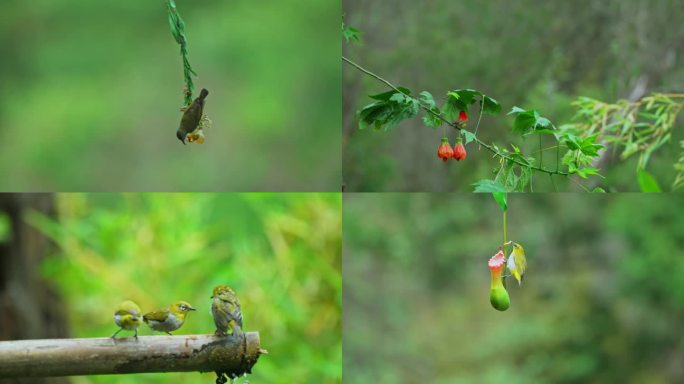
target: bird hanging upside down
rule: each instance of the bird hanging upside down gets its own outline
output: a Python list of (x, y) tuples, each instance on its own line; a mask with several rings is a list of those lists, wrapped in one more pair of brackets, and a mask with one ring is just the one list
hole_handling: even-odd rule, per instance
[(523, 248), (520, 244), (513, 242), (508, 242), (513, 244), (513, 249), (511, 253), (508, 258), (507, 267), (513, 277), (517, 280), (520, 286), (524, 276), (526, 268), (526, 260), (525, 253)]
[(177, 137), (185, 146), (186, 140), (190, 142), (195, 141), (202, 137), (202, 135), (192, 135), (198, 128), (202, 119), (205, 99), (209, 93), (207, 89), (202, 89), (199, 96), (185, 110), (176, 134)]

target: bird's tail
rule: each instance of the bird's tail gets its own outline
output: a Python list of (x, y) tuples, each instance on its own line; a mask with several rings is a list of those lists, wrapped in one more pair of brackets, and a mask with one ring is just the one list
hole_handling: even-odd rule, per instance
[(522, 277), (519, 271), (515, 270), (514, 272), (513, 270), (513, 274), (516, 280), (518, 281), (520, 287), (521, 285)]
[(200, 93), (199, 97), (202, 101), (203, 100), (207, 97), (209, 93), (207, 89), (203, 88)]

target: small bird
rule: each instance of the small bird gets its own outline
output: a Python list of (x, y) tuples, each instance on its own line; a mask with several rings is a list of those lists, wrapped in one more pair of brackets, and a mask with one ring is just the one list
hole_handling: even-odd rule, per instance
[(512, 242), (513, 246), (513, 250), (509, 256), (507, 263), (507, 267), (511, 274), (513, 275), (520, 285), (524, 275), (526, 268), (526, 260), (524, 250), (522, 246), (518, 243)]
[(134, 337), (138, 339), (137, 329), (140, 325), (142, 320), (142, 312), (138, 305), (132, 301), (127, 300), (119, 304), (118, 308), (114, 315), (114, 322), (121, 328), (110, 337), (115, 338), (118, 333), (123, 330), (131, 330), (135, 331)]
[(221, 336), (229, 334), (238, 334), (242, 333), (243, 320), (240, 303), (235, 292), (231, 288), (226, 285), (219, 285), (213, 289), (211, 312), (216, 326), (216, 335)]
[(151, 329), (161, 332), (165, 332), (171, 336), (170, 332), (178, 329), (182, 326), (189, 311), (195, 311), (195, 309), (188, 303), (184, 301), (180, 301), (173, 304), (167, 309), (147, 313), (143, 316), (143, 320), (149, 325)]
[(188, 135), (196, 130), (202, 118), (205, 99), (209, 93), (207, 89), (202, 89), (199, 96), (193, 102), (193, 103), (186, 108), (183, 115), (178, 129), (176, 134), (178, 139), (185, 145)]

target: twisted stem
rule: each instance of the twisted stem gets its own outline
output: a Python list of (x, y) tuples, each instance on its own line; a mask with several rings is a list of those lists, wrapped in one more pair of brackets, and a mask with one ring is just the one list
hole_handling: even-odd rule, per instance
[(184, 93), (184, 101), (186, 106), (192, 104), (192, 97), (194, 90), (194, 82), (192, 76), (197, 76), (196, 72), (192, 69), (188, 56), (187, 41), (185, 34), (185, 25), (176, 7), (175, 0), (167, 0), (168, 12), (168, 18), (172, 34), (177, 43), (180, 45), (180, 52), (182, 57), (184, 70), (184, 78), (186, 86)]

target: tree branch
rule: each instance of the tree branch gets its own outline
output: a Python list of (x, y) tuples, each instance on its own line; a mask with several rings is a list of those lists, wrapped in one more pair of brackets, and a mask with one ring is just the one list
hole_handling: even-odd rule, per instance
[(259, 335), (256, 331), (242, 335), (222, 337), (211, 335), (158, 336), (141, 336), (137, 339), (130, 337), (113, 339), (109, 338), (57, 339), (0, 341), (0, 377), (10, 378), (110, 374), (120, 374), (162, 372), (179, 372), (194, 371), (205, 372), (220, 371), (234, 377), (249, 373), (260, 355), (268, 352), (261, 349)]
[[(342, 55), (342, 60), (369, 76), (378, 80), (397, 92), (405, 95), (419, 101), (422, 109), (438, 118), (448, 125), (460, 131), (461, 127), (454, 123), (449, 121), (440, 114), (437, 114), (424, 104), (420, 99), (416, 99), (411, 96), (406, 94), (391, 83), (383, 78), (368, 70)], [(569, 173), (558, 171), (560, 170), (553, 171), (545, 168), (532, 166), (510, 157), (498, 151), (491, 146), (482, 141), (473, 134), (474, 141), (494, 154), (494, 155), (512, 162), (529, 169), (553, 175), (554, 174), (568, 176)]]

